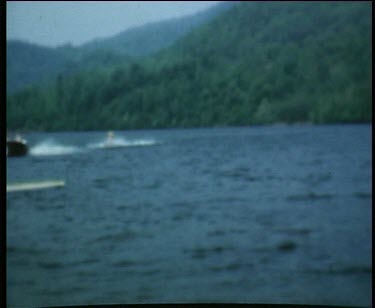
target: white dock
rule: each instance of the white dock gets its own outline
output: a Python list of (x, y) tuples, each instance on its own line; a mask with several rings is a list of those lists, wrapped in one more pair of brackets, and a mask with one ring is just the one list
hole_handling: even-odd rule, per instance
[(6, 191), (9, 192), (23, 191), (45, 189), (62, 187), (66, 186), (64, 181), (40, 181), (38, 182), (33, 182), (19, 183), (7, 184)]

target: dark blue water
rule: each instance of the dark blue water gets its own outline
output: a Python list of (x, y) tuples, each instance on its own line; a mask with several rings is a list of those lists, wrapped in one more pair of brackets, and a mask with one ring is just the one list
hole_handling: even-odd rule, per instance
[(106, 132), (32, 134), (26, 135), (32, 148), (29, 157), (7, 159), (7, 183), (43, 180), (65, 180), (65, 188), (7, 193), (7, 300), (10, 307), (122, 303), (173, 303), (216, 302), (317, 304), (369, 306), (371, 302), (371, 216), (372, 208), (371, 175), (371, 125), (347, 126), (287, 126), (178, 130), (155, 130), (116, 132), (118, 148), (102, 148)]

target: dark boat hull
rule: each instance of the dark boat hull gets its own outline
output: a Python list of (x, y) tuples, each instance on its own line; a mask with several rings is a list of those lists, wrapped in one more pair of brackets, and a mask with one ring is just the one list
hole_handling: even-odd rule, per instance
[(23, 156), (27, 154), (28, 152), (28, 148), (26, 143), (18, 141), (7, 141), (7, 155), (8, 157), (17, 156)]

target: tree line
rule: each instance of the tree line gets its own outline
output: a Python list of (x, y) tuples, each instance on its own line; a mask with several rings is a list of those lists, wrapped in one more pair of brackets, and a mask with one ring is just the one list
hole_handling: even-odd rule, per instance
[(371, 4), (366, 2), (244, 2), (225, 12), (211, 22), (196, 29), (172, 46), (148, 58), (105, 67), (85, 69), (71, 76), (60, 75), (43, 87), (31, 87), (7, 97), (7, 128), (33, 130), (89, 130), (155, 128), (269, 124), (278, 122), (289, 123), (301, 122), (324, 123), (339, 123), (370, 122), (372, 118), (371, 51)]

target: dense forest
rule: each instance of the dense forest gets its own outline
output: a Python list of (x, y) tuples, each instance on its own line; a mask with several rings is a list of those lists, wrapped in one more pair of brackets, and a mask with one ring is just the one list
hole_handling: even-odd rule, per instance
[(129, 61), (122, 64), (83, 69), (71, 76), (61, 74), (47, 85), (40, 87), (31, 87), (7, 97), (7, 128), (14, 130), (90, 130), (243, 125), (304, 122), (321, 123), (339, 123), (368, 122), (372, 121), (371, 44), (371, 2), (241, 2), (206, 24), (198, 27), (166, 49), (146, 58)]

